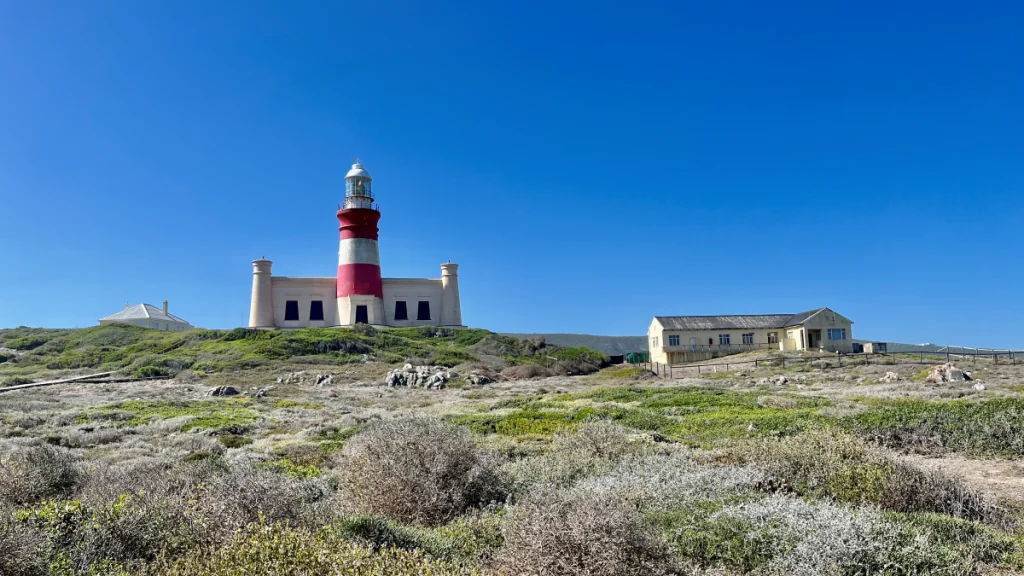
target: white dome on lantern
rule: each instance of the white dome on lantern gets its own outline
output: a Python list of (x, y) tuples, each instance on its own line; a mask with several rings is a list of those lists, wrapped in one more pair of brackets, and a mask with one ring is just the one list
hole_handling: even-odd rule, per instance
[(353, 164), (351, 169), (346, 175), (346, 179), (357, 177), (364, 178), (368, 180), (373, 180), (369, 174), (361, 163), (357, 162), (358, 163)]

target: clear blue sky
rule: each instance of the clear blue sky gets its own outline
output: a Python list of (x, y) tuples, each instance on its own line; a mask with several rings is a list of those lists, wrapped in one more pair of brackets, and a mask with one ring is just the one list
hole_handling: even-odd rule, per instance
[(0, 326), (86, 326), (130, 303), (170, 301), (172, 311), (203, 327), (234, 327), (247, 322), (253, 258), (265, 255), (282, 275), (335, 275), (338, 237), (335, 213), (352, 156), (364, 159), (382, 208), (381, 251), (384, 276), (437, 276), (442, 261), (460, 262), (464, 320), (495, 331), (643, 334), (652, 315), (792, 312), (827, 305), (855, 320), (855, 336), (875, 339), (1024, 348), (1022, 284), (1024, 209), (1024, 6), (1018, 2), (774, 2), (604, 3), (504, 2), (34, 1), (0, 0)]

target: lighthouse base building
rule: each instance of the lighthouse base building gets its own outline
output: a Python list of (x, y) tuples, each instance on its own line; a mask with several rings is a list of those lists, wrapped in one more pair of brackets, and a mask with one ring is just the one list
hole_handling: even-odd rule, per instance
[(350, 326), (358, 324), (401, 327), (414, 326), (462, 326), (457, 263), (441, 264), (441, 278), (381, 278), (377, 223), (381, 215), (371, 192), (371, 178), (362, 165), (356, 162), (347, 175), (345, 201), (337, 213), (341, 232), (338, 269), (336, 277), (303, 277), (273, 276), (271, 270), (272, 262), (263, 258), (253, 261), (253, 281), (249, 328), (288, 328)]

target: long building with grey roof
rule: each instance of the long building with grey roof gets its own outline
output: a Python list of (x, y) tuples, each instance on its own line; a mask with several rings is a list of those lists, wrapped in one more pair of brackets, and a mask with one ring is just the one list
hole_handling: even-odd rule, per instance
[(852, 321), (826, 307), (793, 314), (729, 315), (703, 316), (654, 316), (648, 331), (648, 343), (652, 361), (668, 364), (677, 364), (753, 350), (768, 349), (788, 351), (815, 350), (851, 352), (853, 348)]

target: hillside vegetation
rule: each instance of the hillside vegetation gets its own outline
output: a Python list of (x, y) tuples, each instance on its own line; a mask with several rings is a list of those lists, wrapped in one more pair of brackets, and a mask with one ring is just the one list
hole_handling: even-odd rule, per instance
[(0, 347), (11, 351), (1, 352), (0, 381), (30, 378), (43, 372), (88, 369), (96, 371), (117, 371), (136, 377), (170, 376), (186, 369), (204, 373), (245, 370), (290, 360), (339, 365), (369, 361), (391, 364), (407, 362), (449, 367), (488, 359), (496, 368), (520, 365), (550, 365), (560, 362), (582, 362), (599, 366), (607, 359), (598, 352), (583, 348), (548, 346), (542, 339), (524, 340), (495, 334), (485, 330), (425, 327), (376, 329), (368, 326), (353, 328), (319, 328), (267, 331), (240, 328), (232, 330), (194, 330), (186, 332), (164, 332), (127, 325), (106, 325), (77, 330), (60, 330), (21, 328), (0, 330)]
[(609, 336), (561, 333), (543, 334), (507, 333), (503, 335), (524, 339), (544, 338), (547, 343), (559, 346), (589, 348), (610, 355), (619, 355), (647, 350), (647, 338), (643, 336)]
[[(169, 376), (144, 381), (80, 382), (0, 392), (0, 576), (230, 576), (268, 574), (291, 576), (479, 575), (484, 576), (861, 576), (869, 574), (990, 575), (1024, 572), (1024, 478), (1024, 366), (972, 358), (973, 381), (926, 383), (921, 365), (811, 362), (783, 366), (760, 364), (678, 380), (661, 379), (639, 366), (616, 366), (579, 376), (574, 367), (596, 368), (605, 358), (597, 352), (471, 330), (405, 329), (395, 330), (197, 331), (181, 334), (115, 326), (69, 331), (22, 329), (0, 331), (0, 374), (9, 379), (102, 371)], [(455, 366), (445, 388), (416, 387), (384, 377), (404, 362)], [(230, 398), (208, 394), (227, 385), (236, 389)], [(468, 376), (488, 372), (488, 383)]]

